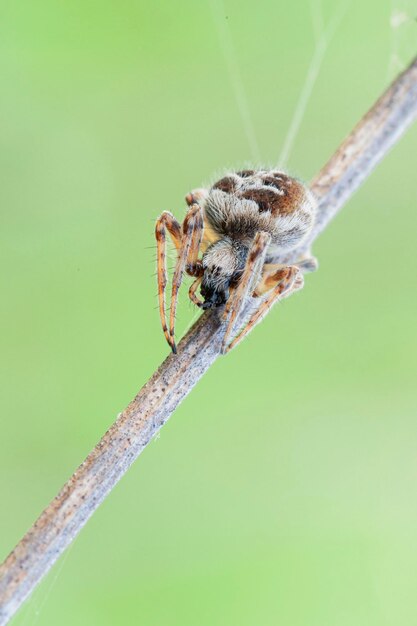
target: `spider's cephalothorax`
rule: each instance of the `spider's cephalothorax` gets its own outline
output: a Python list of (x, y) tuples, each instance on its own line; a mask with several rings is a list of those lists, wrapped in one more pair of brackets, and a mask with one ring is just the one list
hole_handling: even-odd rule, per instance
[[(297, 248), (307, 239), (315, 220), (316, 204), (310, 191), (298, 180), (282, 172), (273, 170), (246, 170), (225, 175), (208, 190), (198, 189), (187, 195), (186, 200), (190, 208), (181, 226), (170, 212), (163, 212), (156, 225), (156, 236), (158, 247), (158, 278), (160, 311), (163, 328), (167, 341), (175, 353), (174, 326), (178, 290), (184, 272), (196, 277), (189, 291), (190, 299), (203, 309), (218, 307), (226, 304), (224, 316), (228, 321), (222, 348), (223, 353), (235, 345), (263, 316), (275, 301), (302, 287), (303, 279), (301, 270), (310, 271), (317, 266), (314, 258), (303, 258), (295, 265), (289, 266), (283, 262), (287, 254)], [(165, 266), (165, 233), (167, 229), (179, 254), (173, 277), (169, 330), (166, 323), (165, 306), (166, 271)], [(260, 305), (242, 331), (232, 342), (228, 342), (247, 295), (262, 297)], [(203, 301), (195, 295), (199, 287)]]

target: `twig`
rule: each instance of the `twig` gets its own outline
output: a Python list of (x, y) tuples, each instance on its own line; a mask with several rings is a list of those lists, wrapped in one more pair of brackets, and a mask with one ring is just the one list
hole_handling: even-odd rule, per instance
[[(205, 312), (180, 343), (178, 355), (170, 355), (124, 411), (90, 454), (0, 567), (0, 626), (7, 623), (60, 555), (76, 536), (88, 519), (152, 438), (219, 355), (221, 340), (221, 325), (215, 313)], [(319, 202), (319, 217), (309, 245), (313, 241), (384, 156), (417, 116), (417, 59), (399, 76), (362, 120), (312, 182), (311, 187)], [(289, 256), (288, 261), (296, 261), (302, 249)]]

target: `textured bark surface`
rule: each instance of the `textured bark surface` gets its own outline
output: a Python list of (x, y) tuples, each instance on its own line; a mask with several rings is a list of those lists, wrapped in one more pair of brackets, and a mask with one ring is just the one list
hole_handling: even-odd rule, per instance
[[(222, 335), (221, 325), (215, 313), (206, 311), (179, 344), (178, 355), (170, 355), (124, 411), (90, 454), (0, 567), (0, 626), (7, 623), (60, 555), (76, 536), (88, 519), (152, 438), (219, 355)], [(332, 218), (365, 179), (417, 116), (417, 58), (396, 80), (361, 121), (315, 178), (310, 186), (319, 201), (319, 214), (310, 245)], [(295, 261), (304, 250), (298, 250), (288, 257), (288, 262)], [(253, 306), (253, 302), (247, 302), (247, 314)]]

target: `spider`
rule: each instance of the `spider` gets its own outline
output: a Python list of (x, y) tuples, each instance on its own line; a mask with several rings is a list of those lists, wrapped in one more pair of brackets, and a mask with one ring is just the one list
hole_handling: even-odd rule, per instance
[[(304, 283), (303, 272), (316, 270), (316, 258), (304, 257), (292, 266), (284, 262), (285, 256), (306, 240), (312, 228), (316, 212), (316, 202), (310, 191), (298, 180), (280, 171), (272, 170), (244, 170), (228, 174), (219, 180), (209, 189), (196, 189), (185, 197), (189, 208), (181, 225), (169, 211), (164, 211), (156, 222), (158, 294), (160, 315), (164, 335), (173, 352), (177, 351), (175, 340), (175, 319), (178, 294), (184, 273), (196, 278), (189, 289), (189, 299), (201, 309), (211, 309), (225, 305), (223, 315), (226, 327), (221, 348), (223, 354), (230, 350), (260, 321), (275, 302), (302, 288)], [(173, 275), (169, 327), (165, 310), (165, 292), (167, 283), (166, 262), (166, 230), (169, 234), (177, 250), (177, 259)], [(248, 295), (259, 299), (259, 305), (234, 339), (232, 334)], [(198, 287), (203, 300), (197, 296)]]

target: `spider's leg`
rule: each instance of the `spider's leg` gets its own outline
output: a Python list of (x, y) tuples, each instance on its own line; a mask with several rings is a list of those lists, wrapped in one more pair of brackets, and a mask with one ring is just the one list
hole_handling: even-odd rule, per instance
[(195, 281), (192, 284), (189, 289), (189, 297), (191, 301), (199, 307), (202, 307), (203, 303), (203, 301), (199, 299), (196, 295), (196, 292), (202, 281), (203, 276), (202, 275), (198, 277), (197, 277)]
[(192, 270), (198, 267), (197, 257), (200, 245), (203, 229), (202, 208), (197, 204), (193, 204), (187, 213), (182, 225), (182, 239), (181, 246), (173, 275), (170, 312), (170, 324), (169, 328), (170, 340), (170, 344), (174, 353), (176, 353), (176, 346), (174, 337), (175, 333), (175, 318), (179, 288), (181, 284), (184, 271), (188, 271), (192, 275)]
[(203, 213), (200, 205), (194, 204), (189, 210), (183, 224), (183, 230), (188, 228), (186, 221), (187, 219), (192, 220), (193, 224), (189, 247), (186, 259), (185, 271), (191, 276), (202, 276), (203, 272), (202, 262), (198, 258), (203, 235), (204, 224), (203, 217)]
[(244, 270), (237, 286), (229, 298), (225, 307), (224, 318), (228, 323), (223, 339), (221, 351), (225, 353), (228, 340), (237, 318), (245, 303), (247, 296), (259, 279), (259, 274), (262, 270), (268, 245), (269, 245), (271, 238), (268, 233), (260, 231), (256, 234), (249, 251)]
[(313, 272), (317, 270), (319, 265), (317, 259), (313, 256), (307, 256), (300, 259), (296, 262), (297, 267), (304, 273), (306, 273)]
[(193, 190), (189, 193), (186, 195), (185, 199), (188, 205), (188, 206), (192, 206), (194, 204), (201, 204), (201, 202), (205, 200), (209, 193), (208, 189), (203, 188), (199, 188)]
[(157, 269), (159, 309), (162, 327), (166, 339), (169, 345), (173, 348), (173, 344), (167, 326), (165, 307), (165, 293), (167, 281), (166, 262), (166, 231), (167, 229), (177, 250), (180, 250), (182, 237), (180, 224), (170, 212), (164, 211), (158, 219), (155, 228), (155, 233), (157, 244)]
[(276, 301), (287, 297), (303, 287), (304, 282), (303, 275), (297, 266), (288, 266), (279, 269), (273, 273), (268, 273), (262, 280), (253, 293), (254, 296), (260, 296), (269, 291), (270, 293), (263, 299), (242, 330), (225, 349), (224, 353), (228, 352), (234, 348), (263, 318)]
[(204, 223), (201, 208), (199, 213), (195, 219), (195, 224), (192, 235), (189, 249), (187, 257), (186, 270), (187, 274), (197, 277), (190, 287), (188, 294), (191, 301), (198, 306), (201, 307), (203, 303), (196, 295), (196, 292), (202, 281), (204, 271), (202, 261), (198, 259), (198, 256), (202, 240)]

